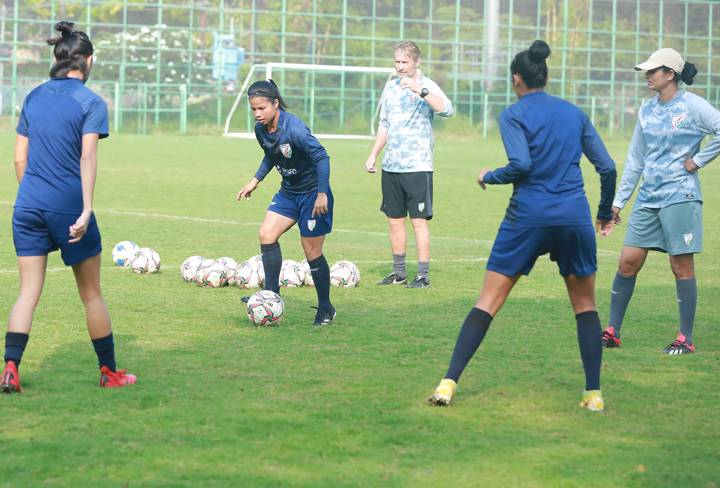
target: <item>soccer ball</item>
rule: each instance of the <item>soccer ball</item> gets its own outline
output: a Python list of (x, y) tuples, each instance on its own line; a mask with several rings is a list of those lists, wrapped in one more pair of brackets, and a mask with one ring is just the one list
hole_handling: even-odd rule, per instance
[(247, 303), (247, 315), (251, 322), (257, 326), (267, 326), (277, 324), (282, 318), (284, 311), (284, 303), (281, 297), (273, 291), (267, 290), (263, 290), (255, 293), (250, 297)]
[(133, 272), (140, 274), (151, 273), (157, 273), (160, 269), (161, 260), (157, 252), (156, 252), (150, 248), (140, 248), (132, 259), (129, 265)]
[(216, 261), (214, 259), (204, 258), (197, 267), (195, 275), (192, 280), (192, 281), (196, 283), (200, 286), (202, 286), (201, 282), (208, 270), (214, 265)]
[(332, 285), (347, 288), (358, 286), (360, 279), (360, 274), (359, 270), (355, 264), (349, 261), (339, 261), (330, 268), (330, 280)]
[(116, 266), (123, 266), (127, 267), (139, 249), (136, 243), (132, 241), (121, 241), (115, 245), (112, 251), (112, 257), (113, 261)]
[(314, 286), (314, 282), (308, 261), (305, 258), (300, 264), (301, 273), (303, 280), (305, 286)]
[(297, 287), (302, 286), (304, 280), (303, 279), (302, 272), (299, 263), (293, 260), (287, 260), (282, 263), (279, 279), (280, 286), (293, 287)]
[(180, 269), (181, 275), (184, 280), (188, 282), (192, 282), (196, 276), (197, 270), (200, 265), (205, 258), (201, 256), (191, 256), (186, 259), (182, 264)]
[(258, 276), (256, 271), (246, 261), (241, 263), (240, 262), (234, 277), (234, 286), (243, 289), (255, 288), (259, 286)]
[(226, 286), (236, 286), (236, 276), (238, 268), (238, 264), (233, 258), (227, 257), (221, 257), (216, 261), (225, 267), (226, 277)]
[(246, 261), (251, 268), (256, 273), (258, 282), (258, 286), (263, 286), (265, 279), (264, 266), (262, 260), (262, 255), (254, 255)]
[(211, 266), (203, 269), (197, 276), (197, 284), (200, 286), (210, 288), (219, 288), (227, 285), (227, 278), (226, 269), (224, 265), (216, 261)]

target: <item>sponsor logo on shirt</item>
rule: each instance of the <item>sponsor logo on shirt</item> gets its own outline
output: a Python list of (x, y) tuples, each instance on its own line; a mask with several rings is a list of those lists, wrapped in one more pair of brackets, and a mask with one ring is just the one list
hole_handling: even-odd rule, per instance
[(276, 168), (279, 173), (283, 176), (289, 177), (297, 174), (297, 169), (293, 168), (284, 168), (280, 165), (276, 165)]
[(279, 148), (281, 152), (285, 158), (290, 159), (292, 156), (292, 149), (290, 145), (291, 144), (281, 144), (280, 143)]

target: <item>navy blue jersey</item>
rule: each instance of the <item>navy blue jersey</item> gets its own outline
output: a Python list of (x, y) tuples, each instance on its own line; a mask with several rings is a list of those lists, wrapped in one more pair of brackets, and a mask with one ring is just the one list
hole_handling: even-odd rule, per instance
[(68, 213), (80, 213), (83, 209), (83, 204), (80, 169), (80, 159), (82, 151), (82, 138), (84, 134), (97, 133), (101, 139), (108, 136), (108, 117), (106, 104), (101, 98), (85, 86), (81, 80), (73, 78), (53, 78), (32, 90), (25, 99), (16, 132), (29, 138), (28, 163), (19, 188), (15, 205), (20, 207)]
[(615, 190), (616, 174), (615, 165), (588, 117), (576, 106), (566, 101), (540, 91), (525, 95), (502, 112), (499, 119), (501, 133), (509, 162), (506, 166), (485, 174), (484, 181), (488, 184), (499, 184), (512, 183), (514, 188), (505, 218), (514, 224), (526, 226), (585, 225), (591, 219), (589, 206), (585, 194), (579, 160), (584, 153), (601, 176), (601, 200), (597, 216), (605, 221), (611, 219), (611, 205)]
[(312, 134), (304, 122), (294, 115), (281, 110), (276, 131), (268, 134), (265, 124), (256, 123), (255, 130), (256, 137), (265, 154), (255, 176), (261, 182), (274, 165), (282, 177), (281, 187), (285, 192), (293, 194), (307, 193), (314, 191), (325, 193), (329, 192), (329, 158), (324, 148)]

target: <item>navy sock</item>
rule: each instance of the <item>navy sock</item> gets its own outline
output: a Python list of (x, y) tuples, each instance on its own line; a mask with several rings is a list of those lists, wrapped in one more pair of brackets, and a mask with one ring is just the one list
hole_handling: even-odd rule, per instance
[(602, 327), (597, 311), (588, 311), (576, 315), (578, 341), (586, 379), (585, 390), (600, 390), (600, 376), (602, 353)]
[(328, 308), (331, 306), (330, 297), (330, 272), (329, 267), (324, 255), (320, 255), (319, 257), (311, 261), (308, 261), (318, 298), (318, 306), (321, 308)]
[(92, 343), (98, 358), (98, 362), (100, 367), (104, 366), (108, 367), (111, 371), (115, 371), (116, 369), (113, 334), (111, 332), (108, 336), (101, 338), (92, 340)]
[(282, 265), (282, 254), (280, 246), (278, 242), (271, 244), (261, 244), (261, 248), (262, 258), (265, 275), (265, 282), (264, 289), (279, 293), (280, 289), (279, 282), (279, 277)]
[(29, 339), (29, 335), (28, 334), (13, 332), (7, 332), (5, 339), (5, 352), (4, 359), (6, 363), (9, 361), (13, 361), (17, 367), (19, 367), (25, 348)]
[(472, 308), (465, 320), (459, 333), (448, 370), (445, 376), (446, 379), (451, 379), (456, 382), (458, 381), (460, 376), (468, 363), (475, 353), (484, 338), (493, 318), (490, 314), (483, 310), (476, 308)]

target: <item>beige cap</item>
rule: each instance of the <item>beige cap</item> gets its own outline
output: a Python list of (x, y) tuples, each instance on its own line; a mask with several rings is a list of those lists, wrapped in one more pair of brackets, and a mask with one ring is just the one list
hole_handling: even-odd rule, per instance
[(685, 63), (681, 55), (673, 49), (669, 48), (662, 48), (652, 53), (650, 57), (644, 62), (634, 67), (636, 71), (646, 71), (658, 68), (663, 66), (671, 69), (677, 73), (682, 73)]

